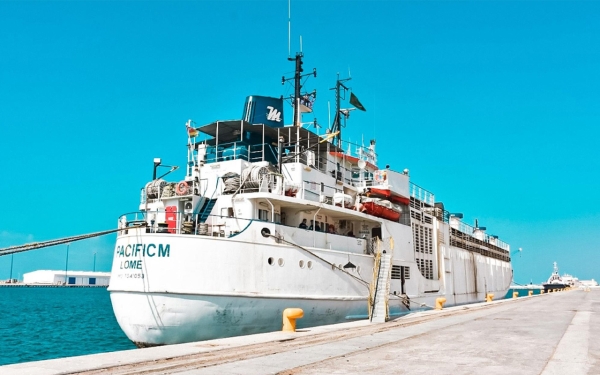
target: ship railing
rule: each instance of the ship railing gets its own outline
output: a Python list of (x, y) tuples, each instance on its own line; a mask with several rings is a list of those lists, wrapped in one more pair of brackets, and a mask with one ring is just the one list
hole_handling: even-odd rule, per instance
[(378, 164), (377, 163), (377, 155), (372, 147), (368, 146), (360, 145), (356, 143), (348, 141), (340, 140), (339, 146), (342, 150), (346, 150), (345, 155), (359, 159), (364, 160), (374, 165)]
[(242, 185), (240, 189), (240, 193), (267, 192), (278, 195), (284, 195), (283, 176), (277, 173), (266, 173), (268, 174), (261, 175), (258, 181), (239, 181)]
[[(123, 229), (135, 226), (147, 222), (146, 217), (146, 213), (142, 211), (135, 211), (133, 212), (126, 213), (119, 216), (117, 226), (119, 229)], [(120, 236), (128, 233), (127, 231), (119, 231), (116, 236)]]
[(411, 182), (410, 183), (410, 196), (421, 201), (430, 206), (434, 206), (435, 201), (435, 197), (434, 194), (423, 188)]
[(183, 194), (177, 193), (177, 186), (180, 182), (165, 182), (164, 184), (153, 188), (159, 191), (152, 191), (152, 198), (149, 198), (146, 188), (142, 188), (140, 194), (140, 204), (152, 203), (164, 199), (177, 196), (178, 197), (183, 197), (195, 195), (204, 195), (207, 188), (207, 179), (200, 179), (200, 181), (188, 181), (187, 193)]
[(335, 162), (326, 150), (321, 150), (321, 154), (317, 154), (315, 151), (310, 150), (302, 153), (295, 158), (294, 158), (293, 162), (298, 162), (311, 168), (317, 169), (323, 173), (330, 175), (338, 181), (341, 181), (347, 184), (357, 186), (365, 186), (365, 184), (372, 186), (373, 174), (367, 170), (363, 170), (363, 175), (361, 180), (361, 172), (358, 167), (350, 168), (345, 167), (342, 163)]
[[(493, 245), (506, 251), (510, 251), (510, 245), (507, 243), (499, 239), (497, 236), (485, 233), (480, 233), (481, 238), (480, 240), (486, 243)], [(477, 235), (475, 233), (476, 228), (472, 226), (459, 220), (458, 225), (452, 223), (451, 226), (459, 231), (472, 237), (477, 239)], [(450, 214), (445, 211), (444, 214), (444, 218), (448, 217), (449, 219)], [(445, 220), (443, 221), (450, 222)]]
[[(335, 195), (339, 193), (343, 193), (343, 189), (340, 187), (325, 185), (327, 184), (312, 181), (308, 181), (304, 180), (302, 186), (300, 196), (301, 198), (317, 202), (322, 203), (333, 205), (335, 204), (334, 199)], [(345, 202), (340, 204), (349, 208), (354, 204), (346, 205)], [(344, 200), (342, 197), (342, 203)]]
[[(184, 212), (171, 212), (173, 220), (166, 220), (165, 210), (157, 210), (148, 213), (140, 212), (133, 212), (122, 215), (119, 219), (120, 227), (127, 228), (143, 222), (149, 225), (143, 230), (147, 233), (170, 234), (197, 235), (213, 237), (225, 237), (230, 238), (242, 233), (254, 222), (274, 223), (289, 228), (288, 233), (302, 232), (302, 236), (294, 236), (299, 245), (327, 248), (369, 254), (368, 239), (364, 238), (358, 238), (344, 234), (328, 233), (326, 223), (321, 222), (319, 226), (320, 230), (314, 229), (300, 228), (284, 224), (280, 214), (271, 215), (266, 212), (263, 217), (259, 211), (259, 218), (251, 219), (234, 217), (231, 210), (228, 215), (221, 215), (211, 214), (204, 218), (201, 213), (191, 214)], [(127, 231), (122, 231), (119, 236), (127, 234)], [(156, 220), (153, 218), (161, 218)]]
[(277, 151), (275, 147), (269, 143), (253, 144), (247, 142), (238, 141), (221, 144), (214, 146), (207, 146), (206, 148), (205, 161), (207, 164), (240, 159), (252, 162), (268, 161), (274, 164), (277, 164)]

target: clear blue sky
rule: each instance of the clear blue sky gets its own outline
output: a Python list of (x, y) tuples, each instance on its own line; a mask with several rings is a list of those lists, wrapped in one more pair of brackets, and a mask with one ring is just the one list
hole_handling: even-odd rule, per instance
[[(600, 278), (600, 240), (598, 130), (600, 122), (600, 1), (305, 1), (293, 0), (292, 5), (292, 53), (298, 50), (302, 34), (306, 69), (318, 68), (318, 78), (309, 80), (305, 88), (319, 91), (314, 114), (325, 126), (337, 71), (345, 78), (350, 68), (353, 79), (349, 84), (368, 112), (353, 113), (344, 135), (354, 141), (376, 137), (380, 163), (399, 170), (409, 167), (412, 181), (435, 193), (450, 212), (462, 212), (470, 224), (477, 217), (481, 225), (524, 253), (514, 258), (515, 280), (521, 283), (546, 280), (556, 260), (561, 270), (583, 278)], [(164, 163), (185, 165), (185, 122), (189, 117), (201, 125), (219, 119), (239, 119), (246, 95), (289, 95), (290, 87), (281, 85), (280, 78), (294, 70), (288, 56), (287, 1), (247, 1), (39, 1), (0, 1), (0, 142), (2, 214), (0, 218), (0, 247), (114, 228), (119, 214), (137, 210), (140, 189), (151, 178), (153, 157), (161, 157)], [(97, 251), (97, 270), (110, 270), (114, 236), (71, 244), (69, 270), (90, 270)], [(64, 269), (66, 245), (14, 255), (14, 276), (38, 269)], [(0, 257), (0, 279), (9, 278), (10, 256)], [(291, 123), (291, 110), (286, 111), (286, 120)]]

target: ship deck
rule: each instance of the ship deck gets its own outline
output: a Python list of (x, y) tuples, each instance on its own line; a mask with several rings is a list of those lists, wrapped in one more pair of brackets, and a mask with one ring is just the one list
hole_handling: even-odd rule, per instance
[(5, 375), (20, 374), (63, 374), (67, 373), (106, 374), (160, 373), (199, 374), (258, 374), (277, 373), (294, 374), (399, 373), (422, 374), (437, 373), (470, 374), (474, 373), (497, 374), (515, 373), (522, 374), (600, 374), (600, 341), (593, 339), (600, 336), (600, 288), (589, 291), (576, 290), (448, 308), (441, 311), (427, 311), (413, 314), (387, 323), (373, 324), (363, 321), (313, 328), (294, 333), (279, 332), (200, 342), (19, 364), (0, 367), (0, 372)]

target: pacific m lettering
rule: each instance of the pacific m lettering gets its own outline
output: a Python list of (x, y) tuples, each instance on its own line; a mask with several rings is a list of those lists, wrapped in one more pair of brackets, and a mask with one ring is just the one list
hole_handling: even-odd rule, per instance
[(139, 257), (140, 255), (143, 257), (170, 257), (170, 244), (158, 244), (158, 246), (155, 244), (129, 244), (127, 245), (121, 245), (117, 246), (116, 251), (118, 257)]

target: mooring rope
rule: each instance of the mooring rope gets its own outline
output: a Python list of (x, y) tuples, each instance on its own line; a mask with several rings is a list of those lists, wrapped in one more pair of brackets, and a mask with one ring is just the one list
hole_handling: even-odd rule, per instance
[(46, 241), (37, 242), (0, 249), (0, 256), (33, 250), (73, 242), (84, 240), (90, 238), (97, 237), (125, 230), (130, 230), (145, 227), (147, 223), (143, 223), (129, 227), (109, 230), (81, 235)]

